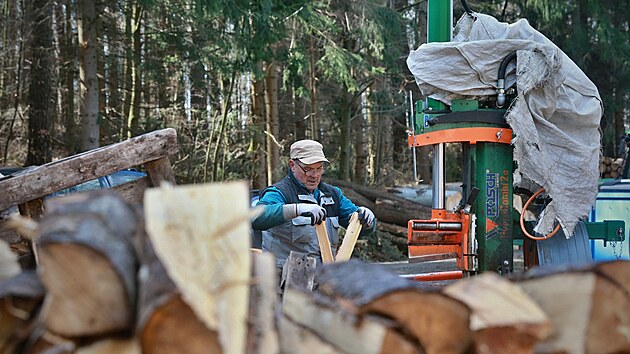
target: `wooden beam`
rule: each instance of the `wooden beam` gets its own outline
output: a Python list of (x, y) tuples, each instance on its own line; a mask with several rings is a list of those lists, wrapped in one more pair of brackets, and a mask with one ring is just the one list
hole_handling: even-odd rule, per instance
[(108, 175), (118, 171), (159, 159), (176, 153), (178, 149), (176, 130), (169, 128), (148, 133), (119, 143), (99, 148), (40, 166), (0, 181), (0, 189), (3, 193), (3, 198), (0, 198), (0, 211), (12, 206), (22, 204), (28, 201), (44, 197), (52, 193), (99, 177)]

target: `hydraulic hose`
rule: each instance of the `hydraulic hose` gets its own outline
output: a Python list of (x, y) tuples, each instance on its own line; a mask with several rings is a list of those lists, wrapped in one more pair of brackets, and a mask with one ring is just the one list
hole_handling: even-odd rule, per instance
[(468, 15), (473, 16), (473, 12), (470, 8), (466, 1), (467, 0), (461, 0), (462, 5), (465, 11)]
[(552, 232), (547, 235), (538, 237), (530, 234), (527, 231), (524, 224), (524, 218), (525, 212), (532, 201), (540, 194), (545, 191), (543, 187), (529, 198), (523, 207), (521, 212), (520, 219), (520, 223), (521, 229), (525, 236), (533, 240), (540, 241), (548, 239), (554, 236), (558, 232), (560, 228), (560, 224), (558, 223)]
[(512, 61), (516, 59), (516, 51), (507, 55), (502, 61), (500, 65), (498, 73), (497, 90), (498, 94), (497, 98), (497, 102), (496, 104), (498, 108), (502, 108), (505, 104), (506, 99), (505, 90), (505, 77), (508, 64)]

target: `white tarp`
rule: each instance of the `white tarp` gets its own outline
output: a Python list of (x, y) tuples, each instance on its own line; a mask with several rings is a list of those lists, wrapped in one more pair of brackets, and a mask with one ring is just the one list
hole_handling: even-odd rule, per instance
[(490, 16), (476, 13), (474, 18), (464, 14), (455, 27), (456, 35), (452, 42), (423, 44), (409, 55), (407, 63), (423, 95), (450, 104), (452, 99), (461, 98), (470, 99), (496, 95), (498, 69), (503, 58), (516, 50), (517, 62), (509, 65), (506, 75), (506, 88), (516, 83), (518, 97), (509, 108), (506, 119), (514, 132), (514, 159), (519, 165), (514, 174), (514, 184), (535, 191), (541, 185), (553, 200), (546, 208), (535, 230), (546, 235), (553, 229), (554, 220), (559, 221), (567, 237), (571, 236), (579, 219), (589, 214), (598, 190), (600, 143), (599, 125), (603, 110), (602, 103), (596, 87), (571, 59), (549, 40), (530, 26), (525, 19), (512, 24), (502, 23)]

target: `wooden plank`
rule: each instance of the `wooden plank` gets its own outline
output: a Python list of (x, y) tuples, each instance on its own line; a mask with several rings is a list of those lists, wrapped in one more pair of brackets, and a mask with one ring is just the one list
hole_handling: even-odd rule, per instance
[(332, 252), (329, 238), (327, 232), (326, 227), (324, 222), (315, 225), (315, 229), (317, 234), (318, 239), (322, 258), (324, 264), (334, 263), (334, 258)]
[(344, 262), (349, 260), (351, 256), (360, 233), (362, 228), (362, 226), (358, 218), (358, 214), (356, 212), (351, 215), (350, 221), (343, 240), (336, 257), (334, 262)]
[(176, 184), (174, 173), (171, 166), (168, 156), (165, 156), (159, 159), (145, 163), (151, 186), (155, 187), (159, 186), (162, 181), (168, 182), (172, 184)]
[(249, 309), (249, 324), (247, 354), (276, 354), (280, 352), (279, 343), (279, 334), (276, 328), (276, 317), (278, 302), (278, 290), (277, 269), (275, 263), (275, 257), (270, 253), (252, 253), (252, 275), (253, 277), (250, 290)]
[(141, 178), (124, 183), (110, 188), (120, 195), (122, 199), (129, 203), (134, 205), (138, 205), (142, 204), (145, 190), (150, 187), (149, 177), (146, 176)]
[(103, 176), (111, 174), (117, 171), (139, 165), (171, 155), (178, 151), (176, 131), (172, 127), (148, 133), (119, 143), (99, 148), (40, 166), (21, 174), (0, 181), (0, 188), (3, 192), (3, 196), (0, 200), (0, 211), (12, 206), (22, 204), (28, 201), (46, 196), (54, 192)]

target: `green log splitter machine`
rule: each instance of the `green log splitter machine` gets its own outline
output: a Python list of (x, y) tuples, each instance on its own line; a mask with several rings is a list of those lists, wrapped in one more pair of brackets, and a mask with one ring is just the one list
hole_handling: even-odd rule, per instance
[[(507, 104), (514, 97), (504, 86), (506, 66), (517, 57), (515, 52), (505, 57), (497, 71), (497, 96), (486, 102), (474, 100), (453, 100), (450, 107), (432, 98), (417, 102), (411, 123), (413, 131), (408, 136), (409, 147), (433, 146), (433, 168), (432, 173), (433, 187), (432, 214), (430, 220), (410, 220), (408, 224), (408, 248), (410, 261), (418, 262), (440, 259), (455, 258), (458, 271), (416, 275), (416, 280), (432, 280), (455, 279), (485, 271), (494, 271), (504, 275), (514, 270), (514, 242), (524, 242), (525, 266), (530, 267), (543, 263), (536, 250), (549, 235), (528, 237), (532, 235), (532, 222), (521, 222), (520, 213), (513, 208), (513, 175), (514, 169), (512, 141), (513, 133), (504, 118)], [(556, 237), (550, 247), (554, 250), (570, 248), (574, 250), (576, 241), (588, 245), (588, 239), (602, 239), (606, 241), (617, 242), (624, 240), (624, 221), (611, 220), (602, 222), (584, 222), (585, 231), (568, 239), (563, 235)], [(446, 143), (460, 143), (462, 147), (462, 201), (455, 211), (445, 211), (445, 147)], [(452, 0), (429, 0), (427, 13), (428, 19), (427, 42), (451, 42), (452, 30)], [(560, 263), (590, 256), (590, 249), (575, 253), (555, 252), (556, 258), (545, 262)], [(524, 208), (543, 190), (533, 193), (524, 190), (530, 197)], [(461, 1), (468, 15), (473, 15), (466, 3)], [(564, 260), (559, 254), (568, 254)]]

